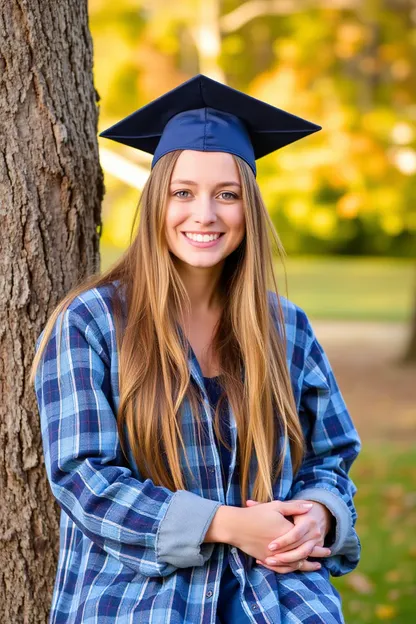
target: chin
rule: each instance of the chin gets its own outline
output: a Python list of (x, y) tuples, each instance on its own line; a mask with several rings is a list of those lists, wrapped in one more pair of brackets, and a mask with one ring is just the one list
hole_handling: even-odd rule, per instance
[(210, 260), (206, 259), (204, 261), (189, 257), (183, 256), (179, 258), (185, 263), (196, 268), (210, 268), (215, 266), (223, 261), (224, 259), (223, 257), (215, 259)]
[(206, 263), (201, 263), (184, 260), (185, 263), (195, 268), (199, 268), (203, 269), (204, 268), (211, 268), (215, 266), (220, 263), (221, 263), (221, 260), (217, 261), (218, 262)]

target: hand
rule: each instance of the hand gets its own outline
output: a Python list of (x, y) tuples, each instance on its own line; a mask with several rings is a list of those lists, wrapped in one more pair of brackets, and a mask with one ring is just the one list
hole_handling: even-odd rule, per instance
[[(263, 560), (255, 561), (274, 571), (281, 573), (291, 572), (295, 570), (310, 571), (318, 569), (322, 566), (317, 562), (305, 561), (308, 556), (320, 557), (329, 556), (331, 553), (330, 549), (323, 548), (325, 537), (331, 525), (332, 513), (321, 503), (313, 502), (313, 506), (307, 514), (294, 517), (294, 527), (283, 535), (275, 539), (269, 544), (270, 555)], [(247, 506), (251, 507), (260, 503), (248, 499)]]
[[(222, 535), (225, 542), (236, 546), (254, 558), (264, 560), (270, 553), (268, 546), (272, 540), (284, 535), (293, 528), (293, 523), (285, 518), (285, 515), (296, 516), (308, 513), (311, 504), (301, 500), (291, 501), (273, 501), (266, 503), (259, 503), (250, 507), (219, 510), (214, 518), (213, 528), (207, 539), (213, 539)], [(230, 513), (234, 519), (231, 525), (227, 519)], [(215, 520), (218, 513), (218, 522)], [(237, 511), (238, 516), (234, 516)]]

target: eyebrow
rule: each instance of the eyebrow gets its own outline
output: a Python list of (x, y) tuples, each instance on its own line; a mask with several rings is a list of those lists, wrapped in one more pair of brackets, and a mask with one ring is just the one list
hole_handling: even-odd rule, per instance
[[(178, 179), (172, 181), (171, 184), (183, 184), (195, 186), (197, 185), (197, 183), (193, 181), (189, 180)], [(239, 183), (232, 181), (223, 181), (225, 182), (220, 182), (216, 184), (216, 187), (223, 186), (233, 186), (241, 188), (241, 186)]]

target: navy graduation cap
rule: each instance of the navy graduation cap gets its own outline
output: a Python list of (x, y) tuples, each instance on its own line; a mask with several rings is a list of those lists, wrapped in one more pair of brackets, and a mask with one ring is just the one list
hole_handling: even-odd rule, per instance
[(103, 132), (99, 135), (153, 154), (152, 168), (164, 154), (179, 149), (203, 151), (222, 151), (237, 155), (246, 161), (256, 176), (256, 167), (255, 160), (321, 129), (320, 126), (264, 102), (214, 80), (200, 73), (132, 113)]

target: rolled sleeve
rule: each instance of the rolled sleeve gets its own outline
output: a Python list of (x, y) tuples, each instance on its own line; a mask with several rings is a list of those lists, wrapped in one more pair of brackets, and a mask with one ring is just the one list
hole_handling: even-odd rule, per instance
[(173, 496), (163, 520), (159, 526), (156, 541), (157, 558), (180, 568), (203, 565), (213, 552), (214, 543), (203, 543), (205, 535), (217, 510), (222, 503), (201, 497), (185, 490), (178, 490)]

